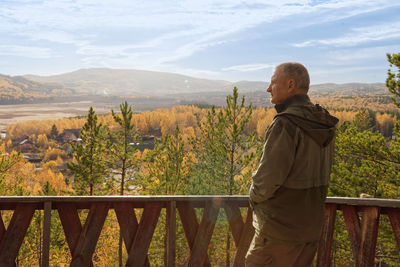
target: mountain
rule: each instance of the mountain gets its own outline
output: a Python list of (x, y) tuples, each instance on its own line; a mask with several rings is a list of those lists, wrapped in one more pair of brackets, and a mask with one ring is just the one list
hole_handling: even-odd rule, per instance
[(123, 70), (113, 69), (97, 68), (95, 69), (84, 69), (64, 74), (49, 76), (42, 76), (26, 75), (25, 78), (42, 83), (55, 83), (60, 84), (65, 88), (69, 88), (83, 94), (106, 95), (146, 96), (163, 96), (171, 94), (175, 94), (197, 92), (207, 92), (224, 91), (228, 88), (230, 88), (233, 83), (227, 81), (217, 80), (211, 80), (195, 78), (183, 75), (170, 73), (138, 70)]
[[(117, 101), (126, 97), (135, 98), (137, 102), (147, 102), (143, 99), (157, 99), (155, 105), (159, 105), (160, 101), (167, 103), (194, 103), (224, 105), (226, 96), (230, 94), (235, 86), (239, 88), (239, 93), (243, 94), (257, 106), (263, 106), (269, 94), (265, 94), (269, 83), (261, 81), (246, 81), (232, 82), (220, 80), (212, 80), (196, 78), (172, 73), (137, 70), (126, 70), (97, 68), (95, 69), (83, 69), (58, 75), (48, 76), (37, 76), (33, 75), (15, 76), (0, 75), (0, 104), (38, 103), (49, 102), (65, 102), (97, 99), (102, 98), (108, 98), (103, 101), (109, 101), (110, 97)], [(310, 86), (310, 95), (318, 97), (344, 97), (378, 95), (388, 94), (384, 83), (348, 83), (344, 84), (324, 83)]]
[(27, 79), (21, 76), (13, 76), (15, 77), (0, 74), (0, 104), (11, 104), (26, 103), (31, 102), (34, 100), (45, 100), (55, 96), (59, 96), (72, 95), (76, 93), (72, 90), (63, 88), (63, 86), (59, 84), (51, 83), (41, 83)]
[(21, 76), (13, 76), (15, 77), (0, 74), (0, 89), (3, 94), (7, 93), (14, 94), (34, 93), (41, 94), (48, 94), (53, 90), (61, 87), (61, 85), (49, 84), (45, 84), (33, 81), (25, 78)]
[(343, 84), (327, 83), (322, 84), (310, 85), (310, 94), (317, 94), (327, 96), (353, 96), (370, 95), (374, 95), (387, 94), (388, 92), (385, 83), (347, 83)]
[[(24, 78), (30, 80), (41, 83), (61, 86), (62, 88), (72, 90), (79, 94), (100, 95), (139, 96), (175, 96), (183, 94), (224, 93), (230, 93), (234, 86), (238, 87), (240, 92), (246, 92), (265, 91), (269, 83), (261, 81), (244, 81), (234, 82), (219, 80), (212, 80), (196, 78), (179, 74), (161, 72), (138, 70), (130, 70), (99, 68), (83, 69), (59, 75), (47, 76), (25, 75)], [(342, 84), (326, 83), (311, 86), (310, 93), (326, 94), (345, 94), (352, 95), (375, 94), (385, 93), (386, 89), (384, 83), (365, 84), (367, 83), (350, 83)]]

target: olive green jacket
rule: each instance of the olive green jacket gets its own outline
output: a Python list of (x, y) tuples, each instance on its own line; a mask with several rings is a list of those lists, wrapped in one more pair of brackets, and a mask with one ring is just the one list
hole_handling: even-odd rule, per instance
[(295, 95), (275, 107), (278, 112), (266, 133), (264, 148), (258, 169), (253, 173), (251, 186), (249, 192), (254, 211), (253, 224), (258, 233), (270, 239), (295, 242), (311, 242), (319, 239), (324, 217), (324, 206), (333, 158), (335, 130), (338, 119), (332, 116), (324, 109), (318, 105), (313, 105), (307, 95)]

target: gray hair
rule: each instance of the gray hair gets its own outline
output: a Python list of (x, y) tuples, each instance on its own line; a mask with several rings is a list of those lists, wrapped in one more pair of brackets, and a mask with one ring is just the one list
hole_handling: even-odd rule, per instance
[(287, 62), (279, 65), (275, 68), (282, 68), (283, 72), (291, 79), (294, 79), (299, 89), (303, 91), (308, 92), (309, 87), (310, 83), (310, 78), (307, 70), (304, 65), (301, 64), (297, 62)]

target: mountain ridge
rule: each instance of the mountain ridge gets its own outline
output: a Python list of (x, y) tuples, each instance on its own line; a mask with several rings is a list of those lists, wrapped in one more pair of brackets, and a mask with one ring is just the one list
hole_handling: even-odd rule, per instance
[[(222, 80), (214, 80), (198, 78), (175, 73), (142, 70), (124, 69), (92, 68), (90, 69), (82, 69), (62, 74), (48, 76), (28, 75), (23, 75), (22, 77), (38, 82), (57, 84), (65, 88), (71, 89), (81, 94), (137, 96), (164, 96), (180, 94), (197, 93), (222, 92), (230, 92), (234, 86), (238, 87), (241, 92), (266, 90), (269, 82), (259, 81), (244, 81), (233, 82)], [(355, 82), (342, 84), (332, 83), (315, 84), (310, 86), (310, 91), (329, 92), (345, 89), (350, 89), (375, 86), (380, 88), (384, 87), (384, 83), (359, 83)]]
[[(199, 97), (204, 98), (215, 96), (221, 96), (229, 94), (235, 86), (239, 88), (239, 93), (262, 95), (266, 90), (269, 83), (262, 81), (243, 81), (233, 82), (221, 80), (210, 80), (192, 77), (180, 74), (164, 72), (157, 72), (142, 70), (131, 70), (99, 68), (83, 69), (58, 75), (44, 76), (30, 75), (10, 76), (0, 74), (0, 104), (12, 103), (26, 103), (34, 99), (51, 100), (51, 97), (74, 97), (94, 95), (101, 96), (136, 97), (162, 97), (187, 98), (195, 100)], [(353, 83), (341, 84), (331, 83), (317, 84), (310, 86), (310, 95), (318, 94), (324, 96), (350, 96), (363, 95), (388, 94), (384, 83)]]

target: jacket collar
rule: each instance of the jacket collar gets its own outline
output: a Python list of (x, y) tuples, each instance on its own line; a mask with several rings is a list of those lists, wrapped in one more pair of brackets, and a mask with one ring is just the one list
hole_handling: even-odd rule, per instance
[(295, 95), (288, 98), (284, 101), (282, 103), (275, 105), (275, 108), (278, 114), (286, 110), (289, 106), (296, 105), (303, 105), (310, 104), (311, 102), (309, 96), (305, 94), (297, 94), (299, 95)]

